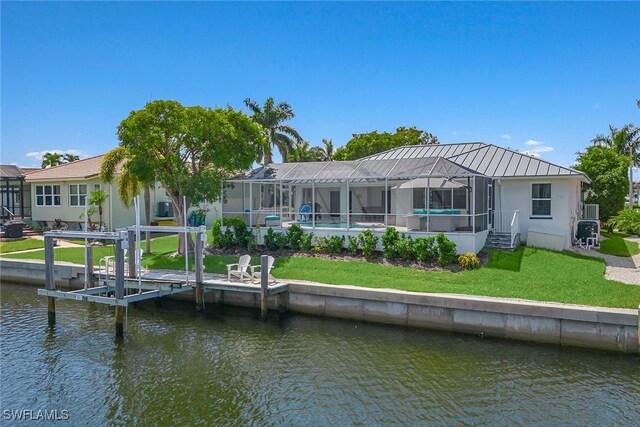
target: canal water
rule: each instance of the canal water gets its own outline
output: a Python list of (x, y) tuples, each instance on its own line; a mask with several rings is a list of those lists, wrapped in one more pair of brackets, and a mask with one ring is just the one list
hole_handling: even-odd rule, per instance
[(148, 302), (129, 309), (125, 340), (115, 340), (113, 312), (105, 307), (81, 303), (57, 301), (57, 324), (52, 331), (47, 326), (46, 299), (36, 296), (36, 288), (3, 283), (1, 290), (1, 356), (0, 425), (11, 425), (7, 419), (9, 410), (56, 411), (66, 425), (391, 425), (637, 425), (640, 415), (640, 359), (636, 356), (489, 339), (470, 336), (293, 315), (278, 321), (260, 322), (253, 310), (217, 309), (209, 305), (206, 314), (194, 314), (192, 305), (172, 301)]

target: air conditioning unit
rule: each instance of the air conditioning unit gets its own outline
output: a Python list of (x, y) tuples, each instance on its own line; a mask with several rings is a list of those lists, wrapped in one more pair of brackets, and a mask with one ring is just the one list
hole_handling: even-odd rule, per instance
[(174, 217), (173, 216), (172, 208), (171, 206), (171, 202), (158, 202), (157, 214), (156, 216), (160, 218)]

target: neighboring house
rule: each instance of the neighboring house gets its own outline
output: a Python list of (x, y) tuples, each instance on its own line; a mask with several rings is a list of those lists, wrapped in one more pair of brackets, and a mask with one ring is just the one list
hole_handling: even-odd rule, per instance
[(12, 219), (30, 219), (31, 215), (31, 204), (30, 187), (24, 183), (26, 175), (38, 169), (30, 168), (23, 168), (13, 165), (0, 165), (0, 221), (6, 221)]
[[(69, 224), (71, 229), (77, 230), (82, 228), (84, 224), (83, 212), (86, 198), (95, 190), (102, 189), (109, 195), (103, 207), (103, 220), (109, 230), (127, 227), (135, 224), (135, 211), (133, 207), (127, 209), (120, 199), (116, 183), (103, 183), (99, 176), (99, 171), (104, 155), (93, 157), (64, 164), (41, 170), (28, 175), (26, 179), (31, 191), (32, 221), (41, 225), (53, 225), (55, 219), (61, 219)], [(151, 192), (151, 221), (174, 220), (170, 201), (163, 188), (156, 186)], [(214, 205), (207, 218), (207, 224), (211, 224), (213, 215), (220, 210), (218, 203), (217, 212)], [(140, 217), (143, 225), (145, 221), (143, 196), (141, 195)], [(91, 217), (94, 222), (98, 222), (98, 214), (96, 213)]]
[[(583, 186), (590, 179), (581, 172), (491, 144), (479, 143), (465, 143), (400, 147), (355, 161), (343, 161), (272, 164), (255, 170), (245, 176), (226, 181), (224, 189), (223, 217), (242, 216), (250, 226), (259, 225), (285, 228), (294, 223), (313, 230), (316, 236), (337, 234), (354, 235), (368, 228), (380, 236), (390, 225), (414, 237), (443, 232), (456, 243), (459, 252), (477, 252), (496, 237), (505, 238), (508, 246), (516, 246), (519, 240), (529, 240), (539, 246), (562, 250), (572, 245), (576, 221), (584, 217)], [(590, 216), (597, 215), (597, 206), (589, 206)]]

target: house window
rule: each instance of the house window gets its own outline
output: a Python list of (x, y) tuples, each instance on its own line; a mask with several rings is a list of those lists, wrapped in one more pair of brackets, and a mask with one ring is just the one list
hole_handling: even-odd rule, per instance
[(543, 184), (532, 184), (532, 216), (537, 217), (551, 217), (551, 183), (545, 183)]
[(87, 195), (87, 184), (69, 184), (69, 206), (79, 207), (81, 206), (85, 206), (86, 199)]
[(36, 206), (60, 206), (60, 185), (36, 185)]
[(413, 191), (413, 209), (425, 209), (425, 193), (426, 189), (424, 188), (414, 188)]
[(452, 189), (431, 189), (430, 192), (430, 209), (451, 209), (452, 205)]

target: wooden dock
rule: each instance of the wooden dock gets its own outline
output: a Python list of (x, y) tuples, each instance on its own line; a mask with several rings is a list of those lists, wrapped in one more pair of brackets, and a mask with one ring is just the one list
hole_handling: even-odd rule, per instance
[[(260, 295), (261, 317), (267, 319), (269, 297), (277, 296), (276, 304), (279, 309), (286, 307), (286, 294), (289, 285), (285, 283), (269, 283), (267, 255), (261, 258), (262, 271), (259, 283), (229, 281), (222, 275), (205, 274), (203, 262), (206, 236), (204, 227), (152, 227), (142, 226), (116, 232), (105, 233), (57, 231), (45, 233), (45, 289), (38, 289), (38, 294), (47, 297), (49, 325), (54, 325), (56, 321), (55, 300), (60, 299), (103, 304), (114, 306), (116, 311), (116, 336), (123, 337), (125, 311), (130, 303), (168, 296), (189, 291), (193, 292), (197, 311), (204, 308), (204, 293), (208, 291), (216, 291), (223, 295), (225, 291), (246, 292)], [(54, 275), (54, 238), (69, 238), (113, 241), (115, 250), (115, 270), (113, 274), (101, 274), (102, 270), (94, 271), (92, 259), (92, 248), (89, 244), (85, 246), (85, 256), (86, 264), (84, 289), (72, 291), (64, 291), (56, 289)], [(173, 233), (178, 232), (195, 233), (195, 272), (163, 271), (136, 271), (135, 235), (147, 228), (151, 231)], [(128, 271), (125, 272), (124, 250), (129, 248)]]

